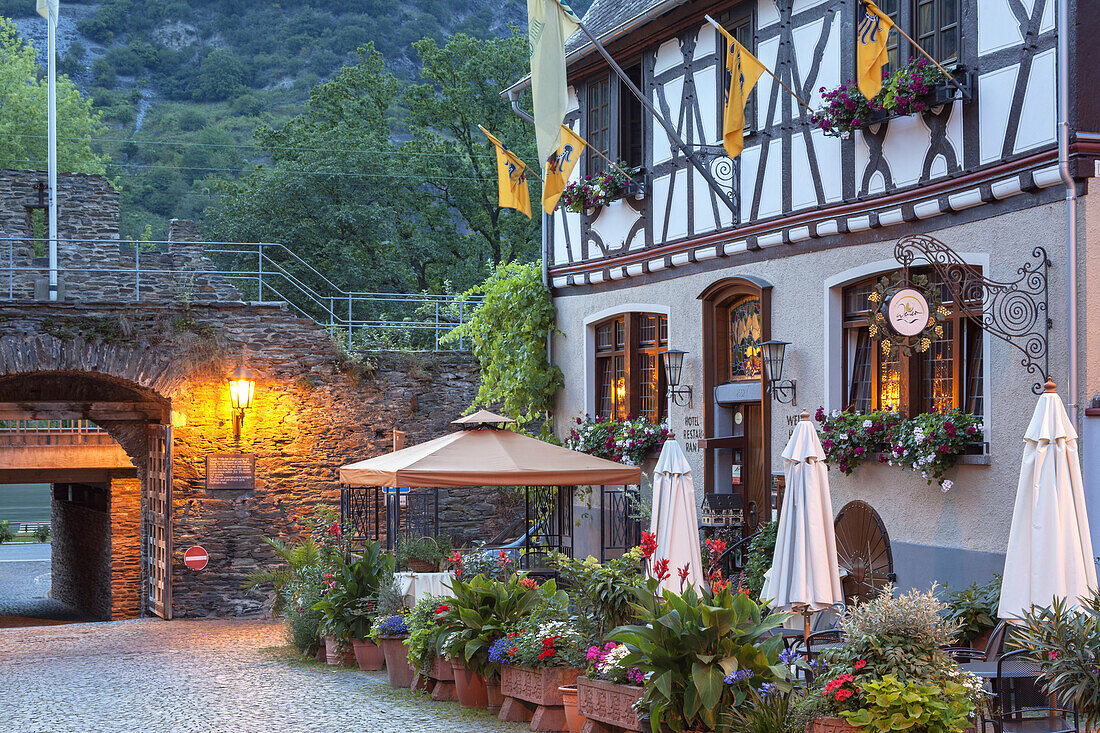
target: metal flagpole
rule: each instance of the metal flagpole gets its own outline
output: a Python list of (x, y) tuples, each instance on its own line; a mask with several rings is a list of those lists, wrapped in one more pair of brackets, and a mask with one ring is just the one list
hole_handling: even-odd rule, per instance
[(49, 3), (48, 21), (48, 174), (49, 196), (48, 224), (49, 236), (48, 252), (49, 272), (49, 301), (58, 301), (57, 211), (56, 90), (56, 36), (57, 20), (56, 3)]
[(659, 122), (667, 134), (704, 179), (737, 218), (738, 212), (729, 192), (725, 191), (715, 179), (708, 169), (678, 134), (673, 126), (660, 114), (656, 110), (646, 97), (613, 59), (604, 47), (591, 33), (583, 23), (578, 22), (579, 28), (591, 42), (610, 67), (649, 113)]

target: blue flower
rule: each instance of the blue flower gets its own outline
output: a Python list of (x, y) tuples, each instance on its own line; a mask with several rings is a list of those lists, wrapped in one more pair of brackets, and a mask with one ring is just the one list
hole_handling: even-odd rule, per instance
[(764, 683), (759, 687), (757, 691), (761, 699), (767, 699), (770, 695), (775, 694), (778, 690), (778, 686), (773, 683)]
[(408, 626), (403, 616), (392, 616), (381, 622), (378, 626), (379, 634), (383, 637), (394, 637), (403, 636), (408, 634)]
[(785, 649), (779, 653), (779, 661), (785, 666), (789, 666), (801, 658), (801, 654), (799, 652)]
[(750, 679), (754, 674), (753, 670), (745, 669), (736, 671), (728, 675), (724, 679), (725, 683), (730, 685)]
[(493, 642), (489, 648), (488, 657), (490, 662), (501, 664), (508, 664), (512, 663), (512, 658), (507, 651), (512, 645), (512, 641), (506, 637), (502, 637)]

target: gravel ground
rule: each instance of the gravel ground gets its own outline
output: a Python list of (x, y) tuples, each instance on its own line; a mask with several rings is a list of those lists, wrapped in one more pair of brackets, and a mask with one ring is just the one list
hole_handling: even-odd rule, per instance
[(521, 733), (527, 726), (501, 722), (483, 710), (464, 710), (456, 703), (436, 703), (419, 693), (389, 687), (384, 672), (361, 672), (356, 669), (331, 667), (302, 658), (287, 647), (282, 625), (256, 621), (142, 619), (130, 621), (0, 630), (0, 716), (5, 730), (15, 733), (128, 733), (132, 731), (214, 732), (343, 733), (353, 731), (376, 733)]

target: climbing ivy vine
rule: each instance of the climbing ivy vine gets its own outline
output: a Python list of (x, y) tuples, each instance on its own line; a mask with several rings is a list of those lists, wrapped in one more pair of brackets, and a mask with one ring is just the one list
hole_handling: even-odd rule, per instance
[(448, 333), (443, 340), (451, 343), (463, 337), (470, 342), (480, 365), (481, 385), (470, 409), (496, 407), (522, 424), (544, 417), (550, 411), (554, 394), (563, 384), (562, 371), (548, 362), (547, 337), (555, 328), (555, 314), (549, 291), (542, 282), (540, 264), (536, 262), (524, 264), (510, 262), (496, 267), (485, 282), (463, 294), (462, 299), (484, 294), (484, 299), (470, 320)]

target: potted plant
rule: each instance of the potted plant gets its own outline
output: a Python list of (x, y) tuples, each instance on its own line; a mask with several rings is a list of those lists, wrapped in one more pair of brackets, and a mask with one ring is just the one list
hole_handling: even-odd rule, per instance
[(363, 670), (377, 670), (382, 668), (382, 652), (368, 637), (373, 622), (375, 599), (383, 582), (391, 582), (395, 566), (394, 557), (382, 551), (380, 543), (368, 540), (364, 545), (361, 556), (352, 562), (338, 560), (333, 572), (322, 574), (325, 582), (321, 597), (312, 607), (322, 613), (321, 626), (324, 633), (329, 664), (358, 662)]
[(407, 649), (404, 642), (408, 635), (408, 627), (404, 615), (377, 616), (370, 632), (371, 640), (380, 645), (384, 652), (388, 681), (392, 687), (411, 687), (415, 671), (407, 658)]
[(584, 636), (566, 620), (551, 620), (510, 634), (509, 663), (501, 667), (501, 691), (505, 699), (499, 717), (504, 720), (530, 720), (531, 731), (561, 731), (566, 729), (566, 717), (562, 688), (575, 685), (578, 677), (582, 674), (588, 645)]
[(434, 537), (423, 537), (401, 543), (397, 553), (397, 560), (404, 567), (413, 572), (439, 572), (443, 567), (448, 557), (452, 555), (453, 549), (449, 538), (441, 535)]
[(409, 635), (405, 642), (407, 649), (407, 658), (420, 677), (427, 681), (426, 690), (434, 700), (453, 700), (457, 699), (453, 669), (449, 662), (439, 653), (438, 642), (443, 628), (438, 622), (438, 617), (449, 610), (449, 598), (441, 596), (425, 596), (418, 601), (407, 618)]
[(580, 179), (569, 183), (563, 191), (558, 202), (559, 207), (571, 212), (580, 213), (610, 204), (614, 200), (630, 195), (643, 195), (642, 185), (637, 179), (642, 173), (641, 169), (632, 167), (620, 161), (617, 167), (611, 167), (599, 173), (585, 175)]
[(969, 644), (972, 648), (983, 650), (987, 647), (990, 634), (997, 624), (997, 615), (1001, 586), (1001, 576), (995, 573), (993, 578), (984, 585), (974, 583), (959, 591), (951, 592), (947, 600), (948, 607), (947, 616), (948, 620), (957, 622), (959, 629), (958, 643)]
[(577, 697), (578, 717), (593, 721), (591, 728), (595, 731), (608, 728), (620, 729), (624, 731), (642, 731), (642, 726), (634, 708), (642, 696), (645, 675), (639, 667), (627, 667), (623, 661), (630, 651), (625, 645), (608, 642), (603, 645), (590, 645), (586, 655), (588, 663), (585, 675), (577, 679)]

